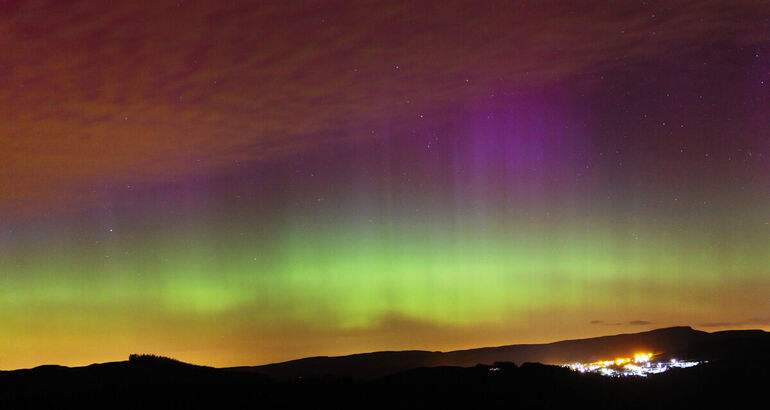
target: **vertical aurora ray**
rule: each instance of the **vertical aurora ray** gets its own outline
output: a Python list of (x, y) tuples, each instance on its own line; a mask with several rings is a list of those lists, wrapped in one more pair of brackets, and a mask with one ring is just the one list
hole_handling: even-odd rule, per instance
[[(723, 241), (697, 218), (679, 225), (665, 223), (667, 215), (643, 212), (624, 204), (609, 214), (591, 201), (603, 188), (590, 182), (580, 187), (571, 181), (584, 136), (570, 132), (559, 122), (535, 125), (509, 120), (518, 126), (491, 128), (471, 113), (470, 127), (436, 140), (431, 151), (411, 141), (393, 139), (386, 154), (370, 143), (338, 151), (332, 164), (324, 154), (305, 156), (268, 169), (258, 166), (245, 174), (195, 179), (176, 188), (147, 190), (145, 199), (111, 209), (109, 217), (83, 215), (77, 233), (65, 227), (17, 232), (4, 236), (3, 285), (15, 291), (3, 295), (4, 321), (20, 334), (38, 327), (65, 335), (93, 332), (105, 322), (116, 324), (116, 333), (136, 337), (129, 345), (132, 349), (169, 348), (174, 342), (154, 346), (141, 337), (142, 322), (153, 323), (144, 335), (156, 341), (165, 331), (197, 335), (205, 326), (226, 326), (219, 331), (237, 340), (253, 332), (289, 332), (284, 326), (301, 328), (305, 332), (376, 332), (384, 319), (395, 316), (429, 324), (459, 328), (479, 326), (531, 327), (545, 313), (555, 311), (572, 320), (586, 321), (600, 313), (620, 322), (626, 317), (678, 317), (706, 317), (724, 307), (711, 305), (710, 289), (728, 284), (742, 288), (754, 283), (764, 285), (768, 246), (757, 239), (737, 247)], [(243, 363), (211, 353), (212, 341), (203, 336), (200, 344), (173, 352), (200, 361), (221, 360), (223, 364)], [(269, 172), (279, 182), (236, 198), (242, 183), (252, 187)], [(24, 323), (17, 311), (31, 308), (30, 312), (51, 319), (46, 325)], [(341, 175), (358, 175), (356, 183), (340, 191)], [(383, 162), (397, 164), (387, 176), (378, 165)], [(261, 361), (259, 354), (246, 351), (241, 355)], [(660, 217), (661, 224), (640, 223)], [(526, 112), (525, 118), (548, 115)], [(427, 347), (417, 343), (400, 347)]]
[[(770, 271), (768, 97), (766, 22), (749, 17), (767, 15), (760, 5), (724, 4), (720, 7), (655, 11), (660, 19), (628, 30), (629, 15), (645, 22), (651, 12), (624, 5), (573, 10), (569, 4), (511, 10), (452, 2), (434, 10), (425, 4), (320, 9), (219, 5), (170, 11), (163, 4), (110, 6), (75, 1), (70, 14), (45, 8), (15, 14), (0, 7), (0, 34), (6, 34), (14, 76), (0, 76), (0, 101), (13, 108), (0, 113), (0, 370), (49, 363), (76, 364), (123, 359), (131, 352), (152, 352), (207, 365), (251, 365), (320, 354), (339, 354), (386, 349), (446, 349), (555, 340), (685, 324), (715, 328), (768, 326)], [(53, 35), (39, 31), (25, 16), (51, 22)], [(704, 44), (705, 33), (723, 35), (724, 45)], [(102, 44), (90, 37), (93, 31), (113, 35)], [(693, 27), (674, 24), (686, 17)]]

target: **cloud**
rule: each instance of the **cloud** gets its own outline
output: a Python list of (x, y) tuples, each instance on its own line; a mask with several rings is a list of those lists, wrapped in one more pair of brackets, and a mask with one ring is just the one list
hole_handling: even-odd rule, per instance
[(620, 322), (610, 323), (609, 323), (603, 320), (593, 320), (588, 323), (592, 325), (612, 326), (619, 326), (624, 324)]
[(739, 321), (727, 321), (707, 322), (698, 324), (698, 326), (705, 327), (733, 327), (753, 325), (757, 325), (766, 326), (770, 325), (770, 316), (765, 317), (753, 317), (745, 320)]
[(704, 327), (719, 327), (734, 326), (739, 324), (739, 322), (706, 322), (708, 323), (703, 323), (699, 324), (699, 326)]
[(651, 9), (621, 2), (611, 7), (600, 1), (527, 6), (527, 2), (426, 1), (401, 3), (381, 2), (369, 4), (325, 2), (313, 7), (283, 2), (210, 2), (194, 7), (177, 2), (110, 2), (41, 0), (36, 2), (17, 2), (0, 13), (0, 47), (4, 52), (0, 74), (0, 144), (0, 209), (63, 205), (77, 201), (99, 201), (98, 193), (85, 199), (76, 189), (101, 181), (118, 184), (234, 170), (236, 160), (270, 161), (328, 143), (381, 135), (382, 125), (416, 118), (415, 107), (461, 106), (488, 96), (490, 87), (512, 89), (557, 83), (590, 72), (633, 69), (633, 65), (703, 49), (703, 38), (718, 38), (724, 43), (751, 44), (764, 39), (766, 7), (751, 1), (705, 1), (694, 7), (669, 8), (650, 19)]
[(652, 324), (652, 322), (644, 320), (634, 320), (627, 323), (630, 325), (647, 325)]

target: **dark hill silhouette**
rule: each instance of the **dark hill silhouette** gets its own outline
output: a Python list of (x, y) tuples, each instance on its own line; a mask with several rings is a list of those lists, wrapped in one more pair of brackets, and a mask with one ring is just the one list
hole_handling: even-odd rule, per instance
[[(506, 346), (450, 352), (381, 352), (332, 358), (312, 358), (266, 366), (223, 369), (194, 365), (155, 355), (131, 355), (129, 360), (72, 368), (50, 365), (27, 369), (0, 372), (0, 408), (219, 408), (224, 407), (293, 408), (469, 408), (492, 407), (553, 408), (714, 408), (745, 408), (763, 394), (770, 379), (770, 333), (762, 331), (734, 331), (710, 333), (679, 327), (640, 333), (560, 342), (543, 345)], [(535, 363), (518, 364), (496, 359), (544, 357), (553, 360), (588, 360), (629, 352), (637, 349), (654, 350), (665, 354), (710, 361), (690, 369), (677, 369), (647, 378), (608, 378), (592, 374), (580, 374), (560, 367)], [(464, 367), (475, 360), (490, 364)], [(445, 365), (441, 361), (454, 361), (462, 365)]]
[(759, 337), (768, 333), (761, 331), (739, 331), (711, 333), (695, 330), (690, 327), (671, 327), (646, 332), (564, 341), (546, 344), (528, 344), (481, 348), (444, 352), (418, 351), (388, 351), (333, 357), (320, 356), (260, 366), (231, 368), (232, 370), (256, 372), (280, 379), (333, 375), (361, 379), (370, 379), (418, 367), (451, 366), (469, 367), (480, 363), (509, 362), (517, 363), (536, 362), (548, 364), (560, 364), (579, 361), (583, 362), (629, 356), (636, 352), (649, 351), (666, 356), (675, 353), (681, 358), (702, 358), (688, 351), (691, 347), (714, 341), (739, 338), (748, 335)]

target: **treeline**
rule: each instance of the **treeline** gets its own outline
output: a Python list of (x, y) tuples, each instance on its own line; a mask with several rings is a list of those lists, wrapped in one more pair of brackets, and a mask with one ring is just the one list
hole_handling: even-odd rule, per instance
[(173, 358), (159, 355), (151, 354), (129, 354), (129, 362), (147, 362), (162, 363), (166, 363), (187, 364), (185, 363)]

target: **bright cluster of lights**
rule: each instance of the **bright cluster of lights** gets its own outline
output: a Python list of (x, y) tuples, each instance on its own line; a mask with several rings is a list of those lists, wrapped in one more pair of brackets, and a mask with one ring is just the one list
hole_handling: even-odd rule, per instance
[(683, 368), (692, 367), (704, 362), (692, 361), (680, 361), (676, 359), (672, 359), (669, 361), (652, 361), (653, 353), (636, 353), (633, 358), (626, 357), (613, 360), (606, 360), (588, 363), (576, 363), (566, 364), (562, 366), (583, 373), (596, 373), (607, 376), (620, 377), (636, 376), (645, 377), (650, 374), (657, 374), (662, 373), (674, 367)]

